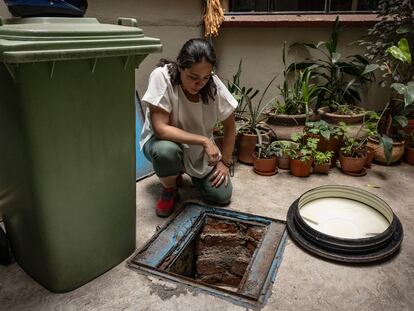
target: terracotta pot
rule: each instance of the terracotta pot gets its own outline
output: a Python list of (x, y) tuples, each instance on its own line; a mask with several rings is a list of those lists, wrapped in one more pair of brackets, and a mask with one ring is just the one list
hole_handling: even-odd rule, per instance
[(290, 140), (293, 133), (302, 132), (305, 126), (303, 125), (293, 126), (277, 125), (273, 124), (269, 124), (269, 127), (272, 128), (273, 131), (277, 133), (277, 139), (280, 140)]
[(335, 166), (337, 158), (339, 154), (339, 150), (342, 144), (343, 140), (343, 136), (336, 138), (332, 137), (328, 140), (321, 136), (323, 135), (315, 134), (306, 134), (307, 137), (310, 137), (319, 139), (319, 141), (317, 146), (317, 150), (323, 152), (330, 151), (334, 152), (333, 157), (332, 157), (330, 166), (331, 168)]
[(318, 109), (318, 113), (320, 114), (322, 119), (330, 123), (338, 124), (340, 122), (344, 122), (347, 124), (352, 124), (359, 123), (363, 121), (364, 117), (367, 113), (365, 110), (360, 113), (355, 114), (351, 115), (343, 115), (337, 114), (330, 112), (330, 111), (329, 107), (322, 107)]
[[(292, 126), (305, 125), (306, 119), (306, 114), (291, 115), (283, 114), (269, 113), (267, 114), (268, 118), (266, 122), (266, 123), (276, 125), (288, 126)], [(309, 118), (313, 117), (313, 112), (310, 108), (309, 111)]]
[(237, 137), (238, 155), (238, 161), (239, 161), (246, 164), (253, 164), (253, 159), (252, 155), (255, 149), (257, 141), (257, 135), (241, 133), (239, 133)]
[(367, 168), (371, 168), (371, 166), (375, 153), (375, 149), (372, 147), (368, 146), (367, 149), (367, 156), (366, 161), (364, 166)]
[[(379, 140), (369, 137), (368, 140), (367, 146), (370, 147), (374, 148), (375, 152), (374, 157), (374, 162), (384, 165), (388, 165), (387, 161), (386, 160), (383, 147), (379, 144)], [(400, 142), (395, 142), (393, 143), (393, 147), (391, 161), (389, 164), (392, 164), (397, 162), (403, 157), (404, 153), (404, 141)]]
[(405, 150), (405, 162), (406, 162), (411, 165), (414, 165), (414, 146), (412, 145), (406, 145)]
[(312, 164), (312, 160), (304, 161), (297, 160), (293, 159), (291, 159), (290, 162), (290, 166), (291, 174), (298, 177), (308, 177), (311, 173)]
[(275, 175), (277, 172), (277, 159), (275, 156), (268, 159), (258, 158), (257, 159), (257, 154), (255, 151), (252, 156), (254, 160), (253, 164), (254, 166), (254, 172), (260, 175), (267, 176)]
[(412, 134), (413, 132), (414, 134), (414, 119), (408, 119), (408, 121), (407, 126), (403, 128), (403, 131), (408, 135)]
[(341, 165), (341, 169), (348, 172), (355, 173), (361, 172), (363, 169), (367, 158), (366, 153), (363, 157), (357, 158), (345, 156), (341, 153), (340, 152), (339, 159)]
[(277, 157), (278, 161), (278, 167), (281, 169), (290, 169), (290, 158), (288, 157)]
[(331, 165), (330, 163), (326, 163), (320, 164), (315, 163), (314, 166), (314, 173), (323, 174), (328, 174), (330, 169)]
[[(216, 145), (219, 149), (222, 153), (223, 151), (223, 146), (224, 140), (224, 136), (220, 135), (214, 135), (213, 138), (214, 136), (214, 141)], [(236, 135), (236, 140), (237, 138), (237, 133)]]

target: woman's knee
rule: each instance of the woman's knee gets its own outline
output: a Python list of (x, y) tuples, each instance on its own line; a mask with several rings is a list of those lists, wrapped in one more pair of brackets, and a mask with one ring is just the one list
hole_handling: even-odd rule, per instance
[(206, 200), (210, 203), (221, 205), (225, 205), (229, 204), (231, 199), (232, 193), (232, 186), (230, 182), (227, 186), (227, 187), (223, 185), (218, 188), (210, 187), (206, 188), (203, 194)]
[(180, 146), (176, 143), (171, 141), (163, 140), (158, 140), (150, 142), (149, 141), (150, 145), (146, 153), (148, 153), (151, 162), (156, 173), (159, 177), (163, 177), (177, 175), (181, 172), (182, 168), (182, 164), (183, 152)]
[(181, 164), (182, 160), (182, 156), (183, 152), (181, 148), (177, 143), (169, 141), (158, 141), (154, 147), (153, 150), (152, 154), (152, 158), (153, 160), (158, 161), (165, 163), (170, 163), (172, 164), (177, 163)]

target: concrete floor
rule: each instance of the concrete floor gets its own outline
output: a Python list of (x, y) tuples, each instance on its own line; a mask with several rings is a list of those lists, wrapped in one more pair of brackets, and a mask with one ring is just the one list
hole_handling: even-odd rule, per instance
[[(404, 240), (399, 254), (387, 262), (369, 266), (350, 266), (333, 263), (315, 257), (305, 252), (288, 239), (284, 253), (284, 257), (269, 299), (263, 310), (414, 310), (414, 209), (413, 196), (414, 168), (404, 163), (394, 167), (374, 166), (365, 177), (352, 177), (344, 175), (337, 169), (331, 170), (330, 176), (321, 176), (313, 175), (308, 178), (299, 178), (291, 176), (287, 171), (280, 171), (277, 175), (270, 177), (262, 177), (253, 173), (250, 166), (238, 165), (233, 179), (234, 194), (230, 209), (286, 220), (286, 213), (291, 203), (304, 192), (319, 185), (332, 184), (340, 184), (351, 185), (371, 192), (383, 198), (393, 209), (400, 219), (404, 227)], [(16, 264), (6, 267), (0, 265), (0, 310), (192, 310), (246, 310), (222, 299), (175, 284), (137, 273), (127, 268), (124, 262), (91, 282), (74, 291), (64, 294), (53, 294), (36, 283)], [(152, 176), (137, 183), (137, 248), (141, 247), (145, 241), (153, 235), (157, 227), (166, 221), (155, 216), (153, 205), (159, 191), (159, 187), (156, 176)], [(187, 178), (185, 185), (181, 190), (182, 200), (197, 195)], [(373, 184), (379, 188), (372, 188)]]

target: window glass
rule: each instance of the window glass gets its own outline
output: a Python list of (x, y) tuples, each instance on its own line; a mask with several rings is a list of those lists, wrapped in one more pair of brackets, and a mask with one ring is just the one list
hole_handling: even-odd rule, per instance
[(289, 12), (289, 11), (293, 12), (304, 11), (324, 11), (325, 9), (325, 0), (315, 0), (311, 1), (307, 0), (272, 0), (272, 6), (273, 10), (271, 11), (285, 12)]
[(378, 9), (379, 0), (360, 0), (359, 2), (358, 0), (358, 5), (357, 10), (362, 11), (374, 11)]
[(372, 11), (376, 10), (378, 5), (378, 1), (376, 0), (331, 0), (331, 4), (330, 11)]
[(229, 0), (230, 10), (232, 12), (308, 12), (317, 12), (319, 13), (340, 12), (375, 11), (378, 6), (378, 0), (300, 0)]

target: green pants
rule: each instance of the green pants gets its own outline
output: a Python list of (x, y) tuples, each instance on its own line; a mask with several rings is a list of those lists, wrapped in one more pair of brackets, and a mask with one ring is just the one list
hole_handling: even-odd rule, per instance
[[(155, 173), (159, 177), (178, 176), (183, 170), (183, 150), (181, 145), (171, 141), (165, 140), (159, 140), (154, 136), (144, 144), (143, 149), (144, 154), (147, 159), (152, 162)], [(191, 176), (193, 184), (201, 193), (203, 197), (203, 199), (209, 203), (216, 204), (225, 205), (229, 203), (232, 195), (232, 185), (229, 177), (227, 186), (225, 186), (224, 182), (217, 188), (213, 187), (209, 179), (214, 170), (203, 178), (198, 178)]]

